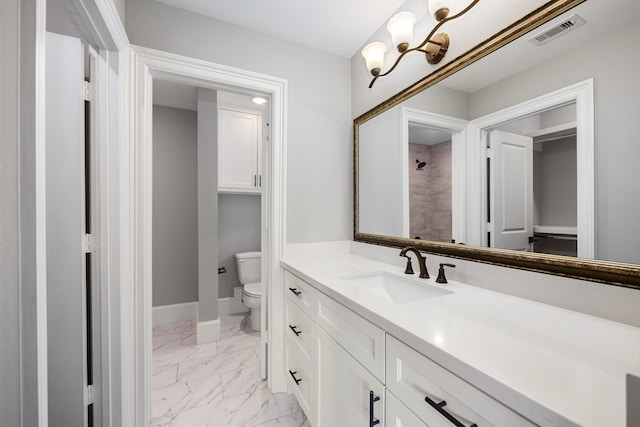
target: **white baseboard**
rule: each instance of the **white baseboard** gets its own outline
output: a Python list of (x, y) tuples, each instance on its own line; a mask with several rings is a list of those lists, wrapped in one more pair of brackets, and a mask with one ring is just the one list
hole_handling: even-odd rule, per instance
[(189, 302), (185, 303), (168, 305), (153, 307), (152, 314), (152, 323), (154, 327), (161, 324), (190, 320), (197, 320), (197, 302)]
[(249, 308), (245, 306), (242, 301), (242, 297), (243, 287), (239, 286), (234, 288), (234, 297), (219, 298), (218, 310), (219, 316), (248, 312)]
[(197, 322), (196, 339), (198, 345), (210, 343), (218, 341), (220, 338), (220, 322), (219, 318), (214, 320), (201, 322)]
[[(168, 305), (153, 307), (152, 314), (152, 323), (154, 327), (160, 324), (191, 320), (197, 320), (197, 302), (184, 303)], [(219, 317), (227, 315), (248, 312), (249, 310), (242, 301), (242, 296), (243, 288), (240, 286), (234, 288), (234, 297), (219, 298), (218, 309)]]

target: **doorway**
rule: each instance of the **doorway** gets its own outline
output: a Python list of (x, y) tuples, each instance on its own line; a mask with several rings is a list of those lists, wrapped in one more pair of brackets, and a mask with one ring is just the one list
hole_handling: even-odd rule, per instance
[[(403, 237), (446, 242), (462, 243), (466, 242), (466, 196), (466, 147), (468, 131), (468, 121), (411, 108), (403, 107), (401, 111), (401, 146), (402, 158), (401, 165), (403, 185)], [(430, 229), (421, 225), (429, 223), (439, 225)], [(439, 218), (424, 219), (424, 213)], [(421, 153), (425, 159), (429, 156), (429, 162), (420, 158)], [(420, 195), (414, 194), (418, 190)]]
[(272, 107), (269, 137), (263, 161), (263, 192), (261, 237), (263, 254), (262, 261), (263, 286), (268, 286), (268, 299), (264, 302), (270, 309), (266, 319), (267, 331), (263, 344), (268, 370), (268, 383), (272, 391), (285, 391), (284, 376), (280, 365), (283, 331), (282, 310), (277, 310), (278, 302), (283, 300), (282, 273), (279, 263), (285, 242), (284, 227), (285, 186), (284, 175), (285, 165), (286, 81), (279, 79), (179, 56), (142, 48), (134, 48), (134, 114), (135, 184), (131, 191), (135, 195), (133, 244), (135, 248), (134, 277), (135, 303), (125, 308), (124, 316), (135, 326), (127, 338), (137, 361), (135, 376), (127, 385), (136, 390), (136, 424), (147, 425), (150, 419), (150, 400), (151, 320), (152, 247), (153, 243), (151, 222), (152, 190), (152, 115), (151, 111), (153, 80), (160, 79), (211, 90), (232, 89), (262, 93), (270, 98)]
[[(558, 255), (569, 255), (587, 258), (595, 258), (595, 201), (593, 80), (588, 80), (471, 121), (470, 163), (476, 170), (479, 178), (475, 184), (470, 180), (469, 217), (484, 219), (470, 226), (471, 243), (475, 245), (546, 252)], [(575, 162), (564, 166), (556, 164), (566, 159), (567, 153), (574, 153)], [(557, 192), (561, 186), (575, 187), (575, 196), (569, 197), (566, 192)], [(533, 176), (534, 157), (539, 157), (535, 167), (541, 170), (537, 179)], [(545, 144), (547, 153), (555, 153), (552, 159), (544, 159)], [(556, 183), (543, 183), (542, 175)], [(500, 174), (509, 168), (517, 174)], [(513, 197), (501, 197), (500, 192), (511, 193)], [(573, 168), (574, 176), (563, 179)], [(534, 207), (534, 185), (538, 204)], [(541, 127), (540, 123), (545, 120), (551, 124)], [(514, 198), (523, 201), (514, 204)], [(516, 242), (511, 238), (521, 236)], [(547, 240), (555, 240), (551, 246)], [(531, 172), (523, 173), (528, 167)], [(514, 167), (515, 162), (522, 167)], [(506, 151), (499, 147), (507, 147)]]

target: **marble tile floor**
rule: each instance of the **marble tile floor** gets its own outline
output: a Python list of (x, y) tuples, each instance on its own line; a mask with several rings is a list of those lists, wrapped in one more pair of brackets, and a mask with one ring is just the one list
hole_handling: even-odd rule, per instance
[(311, 427), (293, 395), (282, 393), (271, 393), (265, 381), (261, 379), (259, 356), (260, 333), (248, 329), (248, 313), (221, 317), (221, 340), (215, 343), (196, 345), (195, 322), (191, 321), (163, 324), (153, 328), (152, 376), (152, 420), (149, 427)]

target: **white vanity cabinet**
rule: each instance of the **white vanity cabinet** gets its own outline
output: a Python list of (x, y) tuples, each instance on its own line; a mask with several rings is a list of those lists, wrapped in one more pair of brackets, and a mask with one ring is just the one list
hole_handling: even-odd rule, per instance
[(260, 193), (262, 185), (261, 156), (261, 147), (262, 119), (259, 113), (219, 107), (218, 112), (218, 191), (230, 193)]
[(530, 427), (535, 425), (512, 410), (391, 335), (375, 324), (323, 293), (293, 274), (285, 272), (285, 319), (286, 323), (285, 358), (289, 388), (295, 395), (314, 427), (386, 426), (391, 427), (473, 427), (490, 427), (495, 426)]
[(492, 398), (392, 336), (387, 335), (386, 352), (387, 387), (390, 392), (406, 405), (408, 409), (419, 417), (423, 423), (431, 427), (451, 427), (456, 425), (455, 421), (466, 427), (475, 425), (479, 427), (501, 426), (520, 427), (531, 427), (535, 425)]
[(313, 422), (315, 415), (315, 409), (313, 404), (315, 393), (315, 377), (314, 373), (315, 351), (315, 324), (313, 320), (313, 311), (314, 291), (312, 287), (288, 272), (285, 272), (285, 283), (289, 288), (285, 294), (285, 346), (284, 351), (285, 361), (285, 374), (287, 378), (288, 391), (295, 395), (301, 407), (309, 419)]

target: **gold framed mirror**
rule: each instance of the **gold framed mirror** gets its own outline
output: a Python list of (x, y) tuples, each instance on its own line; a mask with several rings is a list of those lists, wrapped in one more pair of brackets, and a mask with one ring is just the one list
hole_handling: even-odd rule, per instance
[[(373, 119), (378, 118), (384, 113), (399, 107), (407, 101), (462, 71), (512, 42), (554, 20), (579, 10), (578, 5), (595, 3), (582, 0), (555, 0), (549, 2), (440, 68), (355, 119), (353, 124), (354, 146), (354, 241), (393, 247), (415, 246), (424, 252), (485, 263), (626, 287), (640, 289), (640, 256), (630, 255), (630, 260), (620, 260), (615, 256), (603, 256), (599, 259), (487, 247), (474, 243), (461, 245), (463, 238), (456, 243), (447, 243), (446, 238), (439, 241), (410, 238), (413, 234), (409, 231), (385, 232), (366, 225), (361, 230), (362, 220), (368, 217), (360, 214), (376, 211), (367, 203), (362, 203), (361, 191), (364, 183), (361, 179), (360, 170), (369, 166), (361, 159), (361, 143), (360, 136)], [(595, 229), (593, 240), (605, 245), (608, 235), (608, 228), (602, 225), (607, 212), (598, 206), (606, 202), (607, 194), (602, 182), (596, 182), (598, 203), (594, 205)], [(623, 187), (611, 190), (632, 194), (628, 197), (629, 203), (613, 209), (632, 211), (631, 218), (636, 218), (634, 209), (640, 209), (640, 195), (632, 182)], [(636, 235), (637, 226), (633, 222), (628, 229), (632, 231), (627, 237), (630, 242), (618, 242), (622, 248), (630, 245), (640, 253), (640, 234)], [(606, 167), (615, 168), (609, 160), (604, 162), (599, 156), (596, 160), (599, 169), (590, 175), (602, 176), (600, 169)], [(596, 134), (595, 156), (601, 155), (607, 148), (597, 143), (602, 139)], [(620, 0), (621, 5), (616, 5), (616, 14), (625, 14), (625, 5), (632, 5), (630, 1)], [(613, 74), (619, 70), (616, 65), (607, 65), (608, 72)], [(637, 82), (628, 92), (632, 96), (637, 96)], [(625, 152), (619, 152), (617, 161), (624, 162)], [(593, 61), (599, 61), (598, 55), (594, 52)], [(607, 113), (596, 108), (598, 114)], [(579, 82), (590, 77), (586, 74)], [(596, 87), (601, 83), (595, 78)], [(422, 161), (415, 160), (419, 167)], [(457, 161), (454, 153), (452, 162)]]

